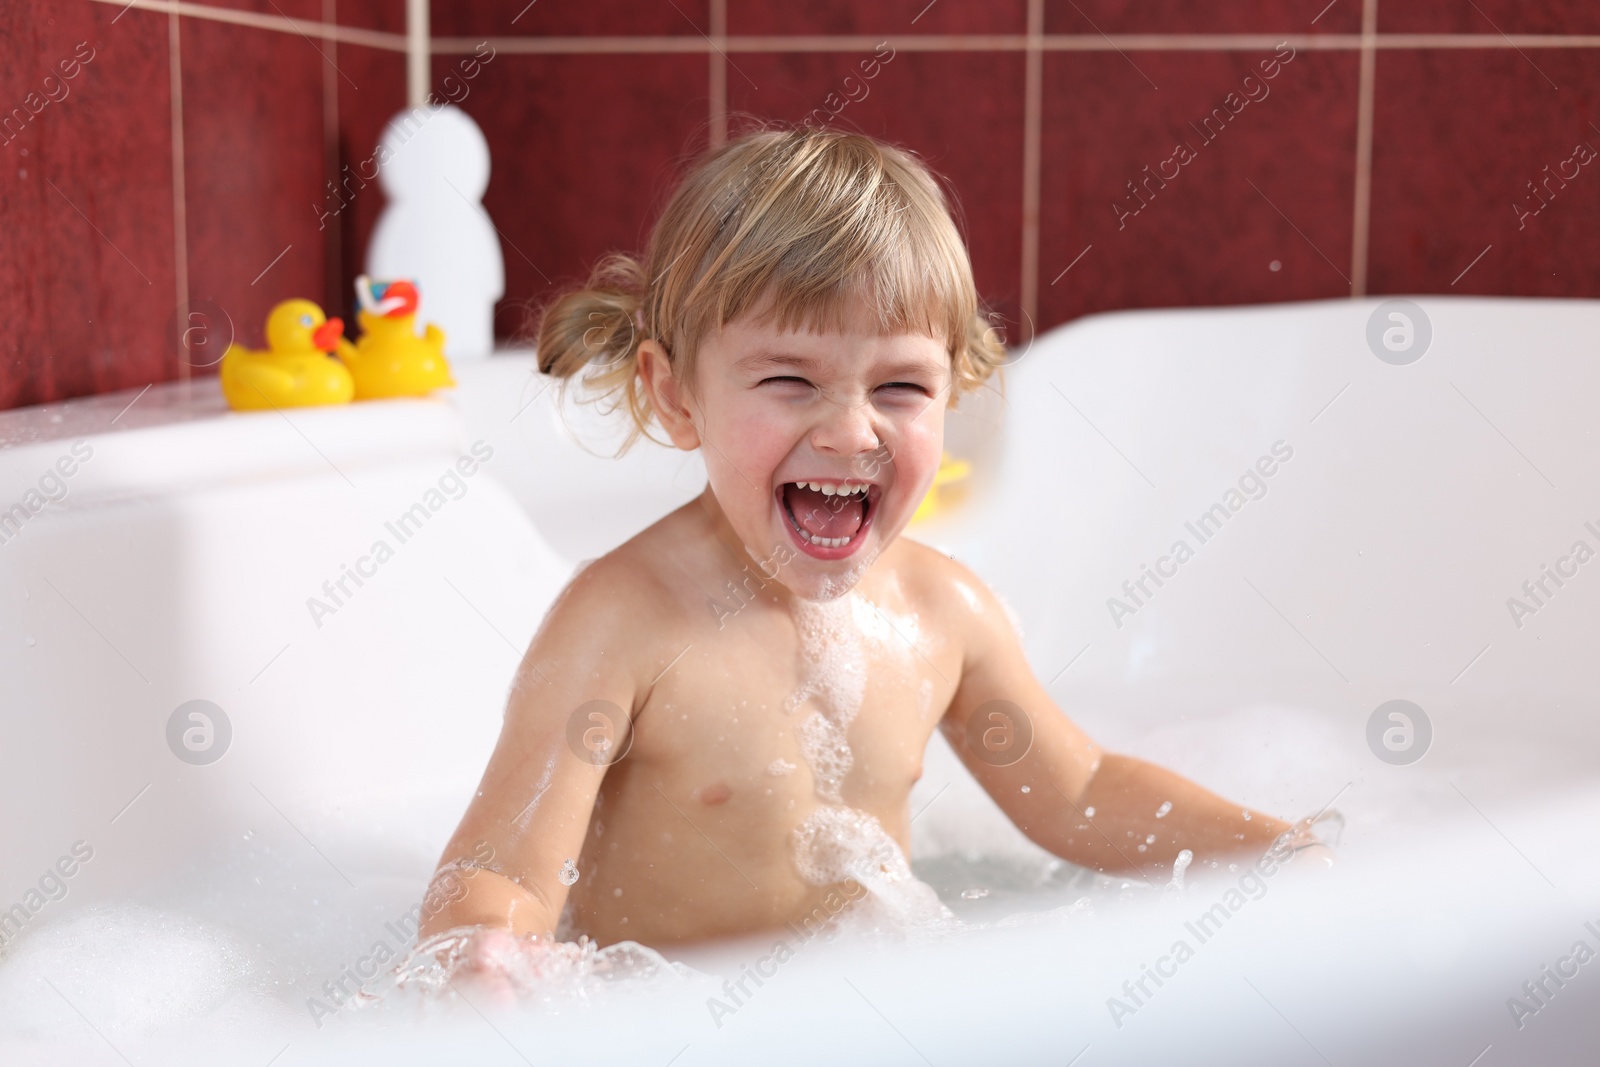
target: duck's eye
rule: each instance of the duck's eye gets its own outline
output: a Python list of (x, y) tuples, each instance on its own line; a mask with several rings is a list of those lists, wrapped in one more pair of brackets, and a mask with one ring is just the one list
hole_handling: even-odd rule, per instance
[(313, 322), (312, 318), (308, 315), (303, 315), (300, 320), (302, 325), (308, 327), (312, 326)]

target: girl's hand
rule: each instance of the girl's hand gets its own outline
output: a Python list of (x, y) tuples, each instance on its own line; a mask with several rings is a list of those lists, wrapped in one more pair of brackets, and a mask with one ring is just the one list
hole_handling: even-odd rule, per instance
[(1328, 869), (1333, 867), (1337, 861), (1337, 855), (1332, 848), (1322, 843), (1318, 842), (1302, 846), (1295, 851), (1291, 862), (1297, 865), (1313, 869)]
[(1324, 870), (1334, 866), (1338, 858), (1328, 838), (1336, 841), (1342, 832), (1344, 821), (1341, 814), (1331, 810), (1298, 821), (1275, 842), (1273, 852), (1288, 852), (1288, 861), (1306, 868)]
[(516, 961), (526, 949), (524, 943), (535, 941), (534, 937), (523, 939), (502, 928), (479, 927), (470, 934), (454, 964), (454, 976), (450, 979), (458, 994), (475, 1005), (505, 1008), (513, 1006), (517, 999), (517, 989), (513, 976), (518, 969)]
[(513, 1006), (521, 996), (532, 992), (561, 968), (561, 952), (551, 936), (519, 935), (502, 926), (456, 927), (419, 943), (399, 969), (398, 985), (415, 986), (438, 995), (450, 990), (476, 1008)]

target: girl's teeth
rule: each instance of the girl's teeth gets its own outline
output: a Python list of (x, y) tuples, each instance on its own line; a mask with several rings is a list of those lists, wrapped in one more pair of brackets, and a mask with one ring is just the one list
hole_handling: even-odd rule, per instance
[(845, 537), (833, 538), (826, 538), (818, 537), (804, 531), (799, 531), (809, 542), (820, 547), (841, 547), (849, 542), (849, 538)]
[(834, 483), (798, 482), (798, 486), (823, 493), (828, 496), (839, 495), (854, 495), (865, 492), (865, 487)]

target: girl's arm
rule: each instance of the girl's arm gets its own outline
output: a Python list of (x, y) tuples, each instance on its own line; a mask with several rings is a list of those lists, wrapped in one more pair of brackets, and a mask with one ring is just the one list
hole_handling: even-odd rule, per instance
[[(560, 873), (569, 862), (577, 862), (606, 765), (581, 755), (569, 738), (569, 720), (586, 704), (603, 700), (621, 711), (624, 736), (643, 686), (638, 680), (645, 664), (626, 651), (648, 649), (652, 642), (639, 632), (645, 614), (617, 591), (629, 585), (626, 563), (598, 560), (578, 575), (553, 605), (525, 655), (509, 699), (501, 734), (472, 801), (446, 848), (425, 902), (419, 941), (456, 927), (475, 926), (552, 939), (568, 893)], [(585, 723), (578, 735), (606, 730), (605, 717)], [(626, 736), (610, 739), (620, 747)]]
[(940, 725), (946, 738), (972, 774), (1008, 816), (1036, 844), (1069, 861), (1103, 871), (1169, 872), (1180, 850), (1190, 850), (1196, 860), (1218, 859), (1229, 853), (1260, 854), (1293, 825), (1283, 820), (1233, 803), (1168, 770), (1141, 760), (1105, 752), (1063, 714), (1031, 671), (1011, 622), (994, 594), (963, 567), (945, 559), (949, 579), (967, 586), (976, 596), (945, 598), (959, 614), (954, 626), (964, 641), (963, 671), (952, 701)]

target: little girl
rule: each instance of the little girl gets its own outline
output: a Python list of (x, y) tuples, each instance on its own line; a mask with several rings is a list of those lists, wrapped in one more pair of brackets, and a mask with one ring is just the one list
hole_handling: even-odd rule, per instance
[(1029, 839), (1075, 864), (1156, 878), (1184, 862), (1307, 845), (1308, 830), (1227, 801), (1160, 767), (1100, 749), (1061, 712), (1031, 671), (1003, 604), (962, 564), (900, 535), (930, 486), (941, 456), (946, 405), (985, 381), (1005, 358), (979, 309), (967, 254), (938, 183), (914, 156), (855, 133), (803, 129), (754, 133), (709, 153), (687, 174), (653, 232), (644, 262), (616, 254), (599, 265), (589, 285), (546, 308), (539, 333), (540, 370), (580, 381), (628, 410), (635, 438), (657, 426), (675, 448), (702, 451), (709, 482), (702, 495), (581, 570), (551, 608), (523, 660), (493, 757), (435, 876), (452, 891), (422, 930), (423, 938), (453, 930), (482, 975), (509, 951), (534, 952), (561, 934), (657, 946), (822, 920), (867, 899), (903, 922), (943, 912), (935, 896), (909, 873), (909, 799), (933, 730), (939, 728), (972, 774)]

